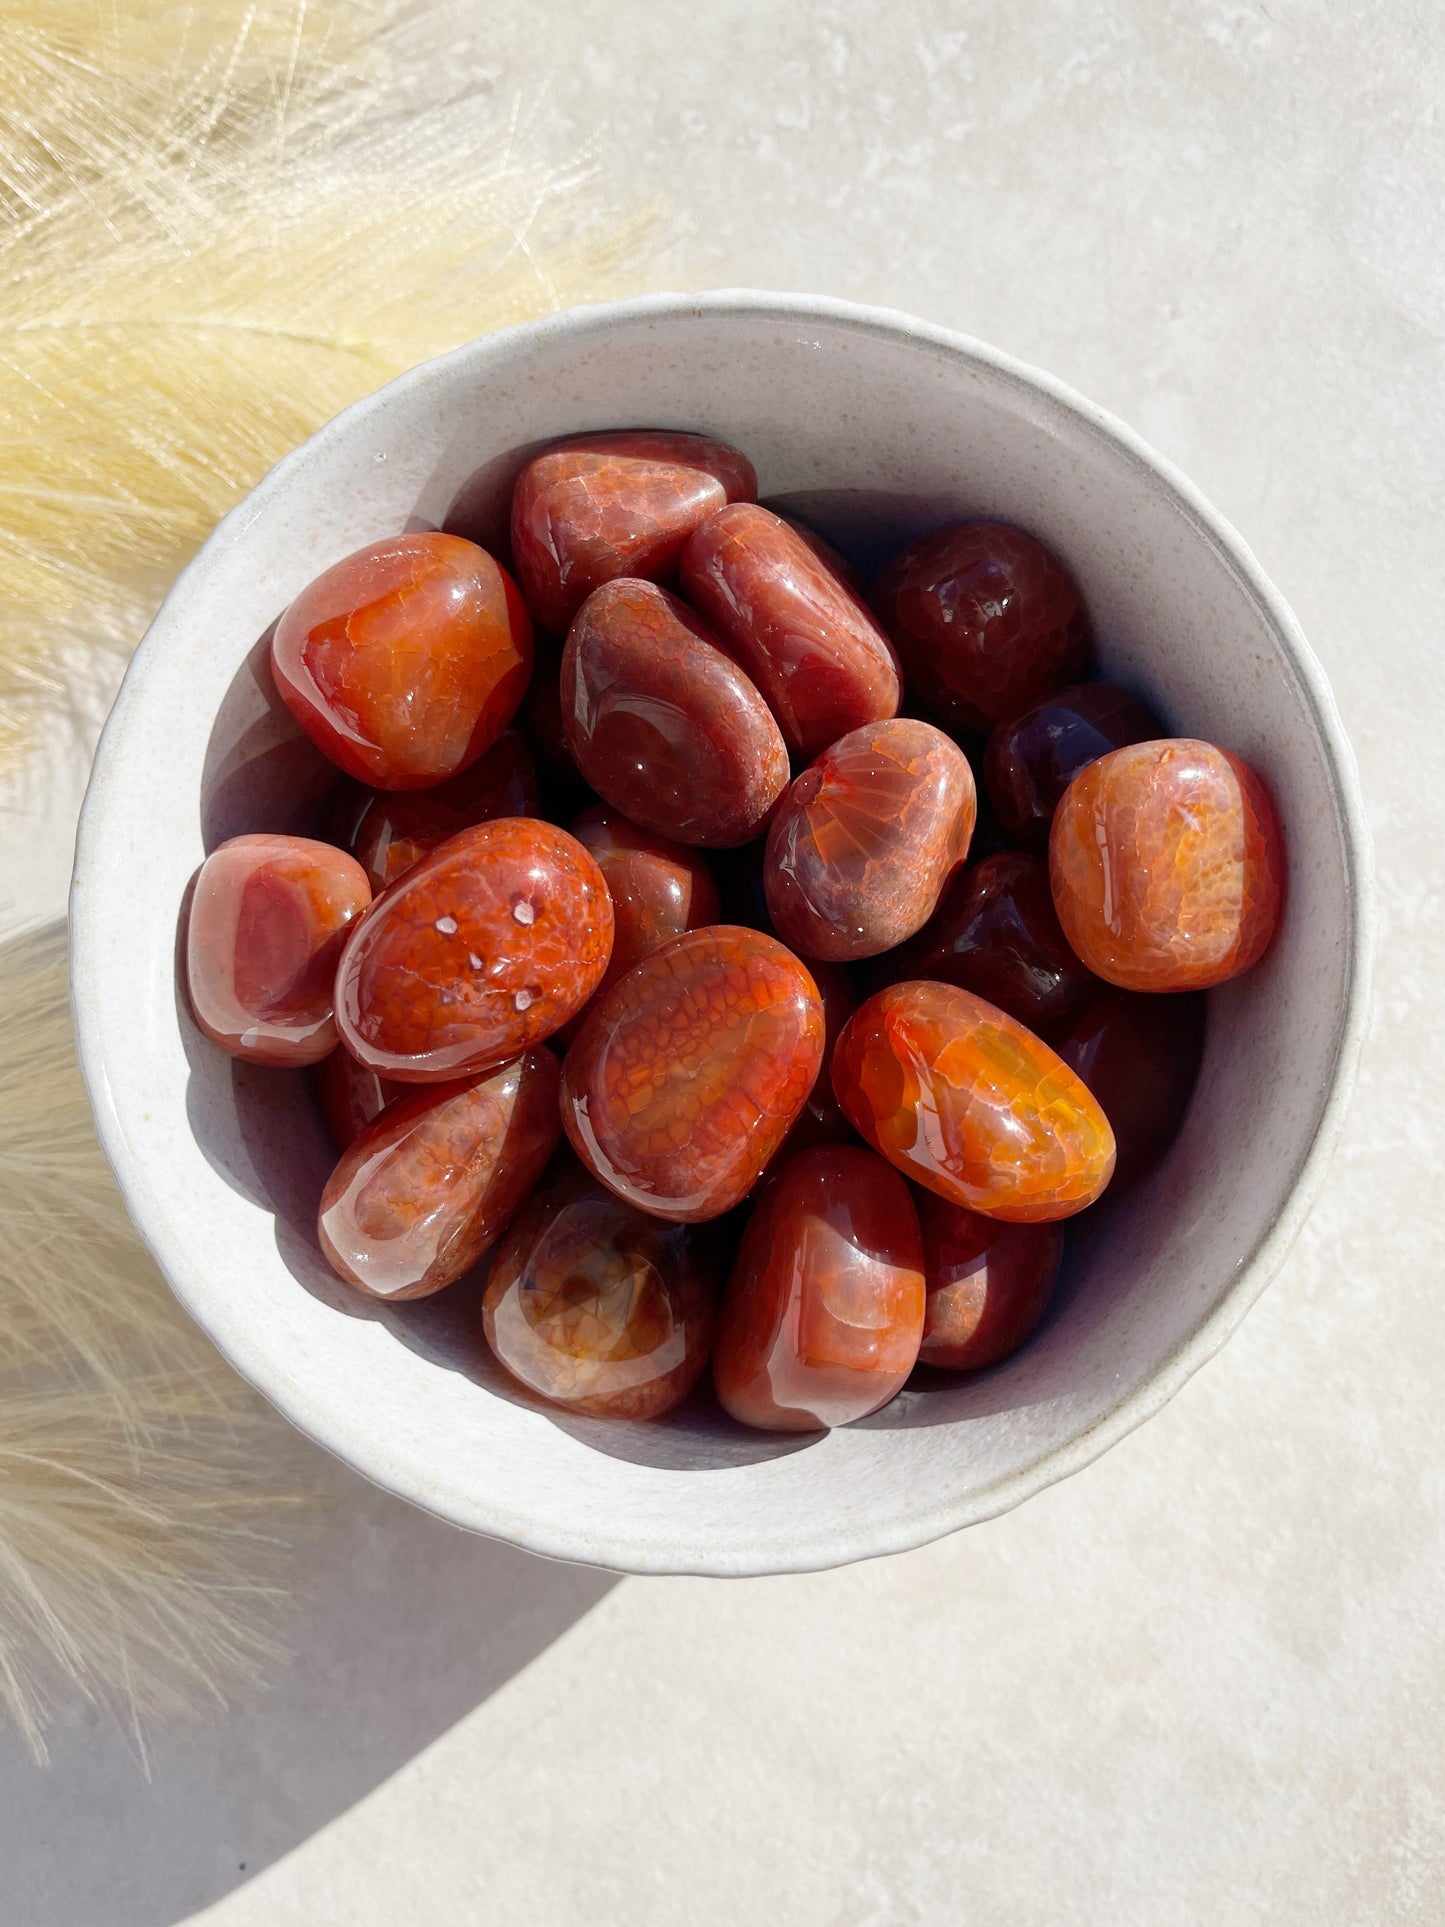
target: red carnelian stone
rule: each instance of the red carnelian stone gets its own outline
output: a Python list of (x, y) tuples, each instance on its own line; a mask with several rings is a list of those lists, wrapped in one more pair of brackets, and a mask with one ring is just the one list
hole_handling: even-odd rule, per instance
[(682, 554), (682, 590), (763, 693), (790, 747), (810, 759), (852, 729), (897, 715), (902, 685), (892, 647), (863, 603), (820, 558), (813, 544), (779, 517), (758, 506), (740, 503), (717, 512), (694, 533)]
[(787, 751), (776, 724), (757, 690), (685, 605), (651, 582), (621, 578), (596, 591), (579, 612), (568, 635), (561, 675), (561, 706), (570, 749), (582, 774), (597, 792), (636, 823), (690, 845), (735, 846), (758, 837), (789, 779)]
[(768, 908), (778, 936), (804, 956), (841, 963), (889, 950), (918, 931), (934, 910), (941, 890), (967, 851), (976, 813), (975, 785), (967, 760), (953, 742), (927, 722), (896, 718), (852, 731), (830, 747), (791, 786), (769, 830), (765, 872)]
[(337, 1023), (343, 1042), (362, 1063), (390, 1078), (415, 1084), (448, 1080), (503, 1062), (551, 1035), (587, 1002), (604, 974), (612, 947), (613, 915), (605, 881), (592, 856), (564, 831), (535, 819), (505, 818), (462, 831), (419, 862), (389, 890), (357, 928), (342, 955), (336, 982)]
[(1017, 1350), (1036, 1329), (1058, 1273), (1064, 1236), (1056, 1224), (1003, 1224), (927, 1192), (919, 1196), (927, 1295), (920, 1363), (953, 1370), (975, 1370), (996, 1364)]
[(893, 981), (918, 978), (952, 983), (992, 1003), (1035, 1031), (1069, 1016), (1098, 986), (1096, 980), (1070, 949), (1055, 912), (1046, 863), (1027, 853), (1011, 851), (992, 855), (970, 867), (948, 887), (933, 917), (915, 939), (881, 961)]
[(908, 681), (928, 707), (948, 724), (980, 735), (1057, 686), (1077, 680), (1090, 658), (1090, 628), (1077, 586), (1064, 566), (1035, 538), (1009, 524), (973, 520), (946, 528), (913, 544), (886, 566), (874, 586), (874, 605), (899, 652)]
[(822, 1002), (807, 969), (771, 936), (734, 926), (718, 925), (690, 932), (656, 950), (596, 1002), (564, 1065), (563, 1124), (574, 1149), (592, 1171), (620, 1197), (658, 1216), (688, 1223), (721, 1216), (750, 1191), (800, 1113), (820, 1071), (825, 1031)]
[(1049, 829), (1057, 805), (1075, 774), (1116, 747), (1163, 736), (1163, 727), (1155, 714), (1128, 692), (1100, 682), (1060, 688), (994, 729), (986, 746), (983, 763), (984, 784), (1001, 827), (1012, 841), (1039, 853), (1047, 850)]
[(1050, 1032), (1052, 1045), (1092, 1092), (1109, 1119), (1117, 1144), (1116, 1186), (1134, 1182), (1159, 1162), (1177, 1135), (1189, 1105), (1202, 1058), (1206, 1003), (1202, 993), (1160, 997), (1103, 988), (1097, 997), (1060, 1030)]
[(1011, 1222), (1049, 1221), (1081, 1211), (1102, 1193), (1112, 1173), (1116, 1151), (1107, 1118), (1084, 1084), (1051, 1048), (999, 1009), (952, 985), (915, 981), (886, 988), (864, 1003), (845, 1028), (833, 1056), (834, 1087), (844, 1111), (863, 1137), (910, 1178), (956, 1203)]
[(1260, 777), (1240, 759), (1212, 744), (1192, 739), (1169, 739), (1123, 747), (1092, 763), (1075, 778), (1056, 812), (1050, 840), (1050, 875), (1059, 920), (1072, 947), (1095, 974), (1120, 988), (1158, 993), (1209, 988), (1244, 973), (1264, 955), (1279, 921), (1285, 881), (1285, 850), (1275, 807)]
[(599, 989), (604, 990), (663, 944), (684, 933), (719, 921), (719, 894), (706, 862), (695, 850), (641, 828), (614, 809), (601, 805), (589, 809), (572, 824), (570, 833), (592, 854), (606, 881), (614, 912), (614, 939), (611, 959)]
[(522, 702), (532, 663), (532, 627), (515, 583), (487, 552), (465, 539), (435, 531), (392, 537), (359, 550), (319, 576), (292, 602), (277, 624), (270, 653), (275, 684), (285, 703), (318, 748), (350, 775), (377, 788), (403, 790), (433, 787), (468, 766), (494, 742)]
[(859, 1001), (850, 977), (842, 967), (813, 961), (808, 968), (823, 1003), (825, 1032), (823, 1062), (816, 1082), (799, 1116), (768, 1168), (769, 1176), (777, 1171), (796, 1153), (819, 1144), (852, 1141), (854, 1132), (836, 1097), (832, 1081), (832, 1057), (837, 1040)]
[(438, 788), (420, 793), (376, 793), (363, 810), (351, 840), (351, 847), (377, 894), (460, 829), (498, 818), (536, 815), (539, 799), (536, 772), (529, 749), (516, 730), (508, 730), (470, 767)]
[(204, 863), (195, 881), (187, 933), (187, 985), (192, 1013), (204, 1034), (231, 1055), (252, 1062), (280, 1066), (312, 1065), (336, 1046), (337, 1028), (333, 1018), (333, 987), (339, 957), (350, 928), (371, 901), (366, 875), (352, 857), (325, 843), (277, 833), (237, 836), (220, 845)]
[(338, 1275), (370, 1295), (395, 1301), (429, 1295), (463, 1275), (499, 1236), (540, 1175), (560, 1136), (557, 1102), (560, 1071), (554, 1054), (540, 1047), (481, 1077), (408, 1092), (390, 1105), (344, 1152), (323, 1192), (317, 1226), (323, 1252)]
[(712, 1369), (719, 1400), (732, 1417), (750, 1426), (783, 1431), (806, 1431), (848, 1423), (878, 1409), (899, 1391), (917, 1360), (924, 1316), (923, 1247), (915, 1208), (907, 1186), (883, 1160), (862, 1147), (835, 1144), (803, 1151), (782, 1169), (752, 1212), (720, 1306)]
[(325, 1123), (338, 1150), (346, 1150), (364, 1128), (368, 1126), (393, 1099), (412, 1087), (383, 1078), (357, 1062), (345, 1048), (339, 1045), (313, 1068), (312, 1078)]
[(729, 502), (756, 499), (756, 474), (745, 457), (725, 444), (690, 433), (642, 430), (606, 432), (570, 438), (542, 452), (521, 472), (513, 495), (511, 529), (515, 565), (532, 609), (542, 627), (563, 632), (588, 595), (604, 583), (623, 577), (663, 578), (672, 573), (687, 537), (703, 520)]
[(780, 520), (793, 530), (834, 575), (838, 577), (857, 599), (866, 603), (868, 585), (862, 574), (836, 549), (814, 530), (792, 516), (779, 516)]
[(663, 1223), (615, 1197), (583, 1167), (570, 1158), (557, 1166), (518, 1214), (492, 1263), (483, 1309), (485, 1337), (496, 1357), (516, 1379), (544, 1397), (573, 1411), (630, 1419), (654, 1418), (671, 1409), (689, 1393), (707, 1362), (718, 1282), (718, 1241), (713, 1228)]

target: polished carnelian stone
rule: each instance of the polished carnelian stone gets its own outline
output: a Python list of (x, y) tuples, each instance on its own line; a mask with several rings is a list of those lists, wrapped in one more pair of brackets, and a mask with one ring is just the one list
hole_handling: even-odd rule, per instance
[(1018, 1349), (1037, 1328), (1058, 1271), (1064, 1236), (1056, 1224), (1004, 1224), (928, 1192), (919, 1198), (927, 1296), (920, 1362), (952, 1370), (978, 1370), (999, 1362)]
[(569, 632), (561, 673), (561, 706), (569, 747), (582, 774), (597, 792), (633, 821), (686, 844), (733, 847), (758, 837), (788, 783), (786, 744), (759, 693), (686, 605), (651, 582), (621, 578), (596, 591), (581, 608)]
[(664, 943), (688, 931), (719, 921), (719, 893), (706, 862), (695, 850), (644, 829), (613, 809), (601, 804), (585, 812), (571, 826), (570, 833), (592, 854), (606, 881), (614, 912), (614, 941), (610, 962), (599, 989), (600, 993)]
[(971, 521), (945, 528), (911, 545), (889, 563), (874, 584), (873, 603), (899, 652), (908, 682), (931, 711), (946, 723), (980, 735), (1054, 688), (1078, 679), (1090, 655), (1090, 626), (1075, 582), (1060, 562), (1035, 538), (1012, 525), (991, 521)]
[(994, 854), (971, 866), (947, 888), (935, 914), (917, 937), (880, 962), (893, 981), (920, 978), (952, 983), (995, 1005), (1033, 1030), (1039, 1030), (1068, 1016), (1097, 988), (1097, 981), (1070, 949), (1055, 912), (1046, 863), (1021, 851)]
[(967, 760), (951, 739), (925, 721), (894, 719), (856, 729), (825, 750), (789, 789), (769, 829), (765, 873), (768, 909), (778, 935), (803, 956), (839, 962), (877, 955), (914, 934), (930, 917), (943, 887), (967, 851), (976, 815), (975, 785)]
[(515, 583), (486, 551), (459, 537), (435, 531), (394, 536), (359, 550), (320, 575), (294, 599), (277, 624), (271, 650), (273, 677), (284, 702), (319, 749), (350, 775), (379, 789), (408, 790), (435, 786), (467, 767), (495, 741), (521, 703), (532, 664), (532, 627)]
[(436, 789), (418, 793), (374, 793), (361, 815), (349, 844), (377, 893), (398, 879), (422, 857), (463, 828), (497, 818), (536, 815), (539, 799), (535, 768), (527, 745), (515, 730), (507, 730), (476, 763)]
[(579, 1164), (569, 1158), (557, 1166), (519, 1212), (492, 1263), (483, 1308), (485, 1337), (495, 1355), (515, 1379), (570, 1411), (633, 1419), (656, 1418), (686, 1397), (707, 1363), (718, 1283), (718, 1240), (713, 1228), (663, 1223), (615, 1197)]
[(1204, 994), (1144, 995), (1105, 988), (1063, 1028), (1049, 1033), (1053, 1046), (1092, 1092), (1110, 1121), (1118, 1147), (1114, 1186), (1131, 1183), (1151, 1169), (1163, 1156), (1178, 1133), (1190, 1102), (1202, 1058), (1205, 1022)]
[(339, 957), (351, 927), (370, 903), (371, 893), (365, 874), (353, 858), (325, 843), (281, 834), (252, 834), (229, 839), (208, 856), (195, 881), (186, 939), (186, 973), (190, 1007), (200, 1030), (230, 1055), (263, 1065), (296, 1066), (317, 1063), (335, 1047), (338, 1033), (333, 1017), (333, 986)]
[(1116, 1151), (1107, 1118), (1087, 1088), (1051, 1048), (1002, 1011), (953, 985), (912, 980), (871, 996), (850, 1020), (834, 1052), (833, 1081), (841, 1106), (861, 1135), (910, 1178), (956, 1203), (1011, 1222), (1053, 1221), (1083, 1209), (1102, 1193), (1112, 1173)]
[(463, 831), (425, 857), (393, 885), (357, 928), (342, 955), (336, 982), (337, 1025), (344, 1043), (360, 1061), (390, 1079), (424, 1083), (451, 1079), (505, 1061), (551, 1035), (588, 1001), (606, 970), (612, 946), (613, 915), (605, 881), (592, 856), (566, 832), (536, 819), (504, 818)]
[(377, 1073), (358, 1063), (344, 1047), (339, 1045), (313, 1068), (312, 1079), (326, 1126), (338, 1150), (346, 1150), (364, 1128), (368, 1126), (392, 1100), (412, 1087), (380, 1077)]
[(1153, 992), (1205, 989), (1240, 975), (1264, 955), (1279, 921), (1285, 882), (1285, 846), (1273, 803), (1260, 777), (1237, 757), (1209, 743), (1192, 739), (1168, 739), (1123, 747), (1092, 763), (1073, 780), (1056, 813), (1050, 839), (1050, 875), (1057, 913), (1070, 945), (1095, 974), (1122, 989)]
[(618, 1196), (660, 1217), (686, 1222), (717, 1218), (749, 1192), (801, 1111), (821, 1067), (825, 1023), (821, 999), (807, 969), (775, 939), (742, 927), (717, 925), (687, 933), (655, 951), (596, 1002), (565, 1061), (562, 1106), (564, 1128), (580, 1158)]
[(682, 553), (682, 589), (764, 695), (790, 747), (810, 759), (852, 729), (897, 715), (902, 687), (892, 647), (863, 603), (820, 558), (815, 546), (781, 518), (756, 505), (739, 503), (715, 514), (696, 531)]
[(605, 432), (569, 438), (542, 452), (524, 469), (514, 488), (511, 531), (515, 564), (531, 608), (542, 627), (563, 632), (588, 595), (604, 583), (623, 577), (664, 578), (673, 571), (683, 544), (699, 523), (729, 502), (756, 499), (756, 477), (751, 464), (737, 450), (702, 436), (683, 432), (639, 430)]
[(1047, 850), (1049, 829), (1057, 805), (1075, 774), (1116, 747), (1163, 736), (1163, 727), (1155, 714), (1128, 692), (1100, 682), (1060, 688), (995, 728), (987, 743), (983, 761), (984, 784), (1000, 824), (1011, 840), (1039, 853)]
[(712, 1371), (719, 1399), (730, 1415), (749, 1426), (784, 1431), (806, 1431), (848, 1423), (881, 1407), (901, 1388), (917, 1360), (924, 1319), (923, 1247), (915, 1208), (906, 1183), (881, 1159), (861, 1146), (831, 1145), (800, 1152), (772, 1180), (749, 1219), (719, 1310)]
[(496, 1241), (541, 1173), (560, 1136), (557, 1101), (560, 1072), (554, 1053), (539, 1047), (478, 1078), (408, 1092), (389, 1106), (344, 1152), (322, 1194), (317, 1230), (325, 1257), (340, 1277), (374, 1297), (397, 1300), (426, 1296), (459, 1278)]

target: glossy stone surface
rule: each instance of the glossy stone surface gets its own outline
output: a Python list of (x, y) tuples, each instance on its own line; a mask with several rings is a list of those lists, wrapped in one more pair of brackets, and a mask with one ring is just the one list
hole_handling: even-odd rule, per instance
[(877, 955), (916, 933), (933, 912), (940, 892), (968, 850), (976, 813), (974, 780), (965, 756), (948, 737), (925, 721), (894, 719), (854, 730), (830, 747), (794, 782), (777, 811), (768, 834), (765, 883), (769, 913), (778, 936), (805, 957), (841, 962)]
[(977, 1370), (998, 1363), (1017, 1350), (1035, 1330), (1047, 1303), (1062, 1257), (1063, 1234), (1056, 1224), (1004, 1224), (925, 1191), (917, 1199), (925, 1260), (926, 1308), (919, 1362), (950, 1370)]
[(344, 1152), (323, 1191), (317, 1231), (324, 1254), (337, 1274), (369, 1295), (394, 1301), (427, 1296), (462, 1276), (497, 1239), (541, 1173), (560, 1136), (557, 1101), (560, 1070), (554, 1053), (539, 1047), (479, 1078), (406, 1093), (389, 1106)]
[(613, 913), (605, 882), (592, 856), (568, 833), (536, 819), (505, 818), (461, 832), (417, 864), (388, 891), (347, 942), (336, 978), (337, 1025), (344, 1043), (363, 1064), (399, 1081), (434, 1083), (503, 1062), (551, 1035), (587, 1002), (604, 975), (612, 945)]
[(312, 1083), (328, 1130), (338, 1150), (346, 1149), (392, 1100), (412, 1087), (380, 1077), (377, 1073), (358, 1063), (344, 1047), (340, 1045), (312, 1068)]
[(1274, 805), (1260, 777), (1237, 757), (1209, 743), (1192, 739), (1168, 739), (1121, 748), (1091, 764), (1073, 781), (1055, 815), (1050, 842), (1050, 873), (1055, 905), (1070, 945), (1096, 975), (1123, 989), (1156, 992), (1205, 989), (1240, 975), (1259, 961), (1273, 937), (1282, 910), (1286, 850)]
[(655, 1418), (682, 1401), (707, 1365), (718, 1285), (718, 1240), (713, 1228), (664, 1223), (617, 1198), (573, 1159), (560, 1163), (519, 1212), (492, 1263), (483, 1308), (485, 1337), (494, 1354), (515, 1378), (547, 1399), (576, 1412), (633, 1419)]
[(901, 681), (891, 645), (864, 604), (820, 557), (814, 544), (778, 516), (754, 504), (737, 504), (715, 514), (696, 531), (682, 553), (682, 590), (762, 692), (792, 749), (810, 759), (852, 729), (895, 716), (901, 699)]
[(733, 847), (758, 837), (789, 779), (786, 747), (762, 696), (690, 609), (663, 589), (644, 581), (625, 578), (602, 587), (581, 608), (570, 630), (562, 664), (560, 696), (568, 745), (582, 775), (603, 798), (639, 825), (692, 845)]
[(921, 978), (956, 984), (995, 1005), (1035, 1031), (1068, 1017), (1097, 987), (1097, 980), (1070, 949), (1055, 912), (1046, 862), (1027, 853), (1012, 851), (993, 855), (969, 866), (946, 890), (934, 916), (914, 940), (878, 962), (892, 981)]
[(206, 860), (196, 878), (186, 932), (186, 984), (193, 1017), (205, 1035), (231, 1055), (252, 1062), (280, 1066), (312, 1065), (336, 1046), (337, 1028), (333, 1018), (333, 988), (339, 957), (352, 926), (370, 904), (371, 892), (364, 872), (351, 856), (325, 843), (279, 834), (238, 835), (219, 846)]
[(1079, 680), (1090, 656), (1090, 626), (1075, 582), (1056, 557), (1028, 533), (1005, 523), (979, 520), (950, 526), (916, 542), (889, 563), (874, 584), (873, 603), (898, 651), (910, 686), (944, 724), (981, 735), (1056, 687)]
[(833, 1085), (844, 1111), (863, 1137), (910, 1178), (951, 1201), (1013, 1223), (1061, 1219), (1083, 1209), (1102, 1193), (1112, 1173), (1116, 1151), (1107, 1118), (1084, 1084), (1051, 1048), (1005, 1013), (954, 985), (916, 981), (895, 985), (872, 996), (849, 1021), (833, 1055)]
[(706, 862), (695, 850), (642, 828), (614, 809), (601, 804), (585, 812), (571, 826), (571, 834), (592, 854), (606, 881), (614, 912), (614, 942), (610, 961), (599, 990), (604, 990), (663, 944), (682, 934), (719, 921), (719, 892)]
[(1086, 683), (1060, 688), (996, 727), (988, 739), (983, 761), (984, 784), (1000, 825), (1011, 841), (1042, 853), (1047, 849), (1049, 829), (1057, 804), (1075, 775), (1092, 761), (1118, 747), (1164, 736), (1163, 724), (1147, 706), (1126, 691), (1103, 683)]
[(423, 857), (461, 829), (501, 817), (535, 815), (540, 799), (532, 754), (518, 732), (509, 729), (471, 766), (434, 790), (406, 793), (375, 792), (361, 813), (349, 844), (377, 895)]
[(916, 1362), (924, 1319), (923, 1247), (914, 1203), (905, 1182), (882, 1159), (860, 1146), (834, 1145), (805, 1150), (786, 1165), (760, 1198), (750, 1218), (720, 1305), (712, 1372), (719, 1399), (730, 1415), (749, 1426), (782, 1431), (809, 1431), (847, 1423), (879, 1408), (899, 1391)]
[(1065, 1026), (1050, 1033), (1051, 1044), (1090, 1089), (1109, 1119), (1118, 1149), (1114, 1186), (1131, 1183), (1148, 1172), (1163, 1156), (1178, 1133), (1188, 1109), (1202, 1059), (1206, 1017), (1204, 994), (1148, 995), (1105, 988)]
[(605, 583), (622, 577), (665, 578), (674, 571), (683, 544), (698, 524), (729, 502), (756, 499), (756, 477), (751, 464), (737, 450), (699, 435), (667, 431), (611, 431), (569, 438), (541, 453), (524, 469), (514, 489), (511, 526), (514, 561), (531, 609), (544, 629), (563, 632), (588, 595)]
[(319, 576), (292, 602), (277, 624), (270, 653), (275, 686), (303, 729), (329, 758), (360, 781), (382, 789), (408, 790), (436, 786), (468, 766), (496, 740), (522, 701), (532, 664), (532, 625), (513, 580), (485, 550), (459, 537), (432, 531), (390, 537), (357, 551)]
[(821, 1067), (824, 1035), (823, 1003), (806, 968), (774, 938), (741, 927), (720, 925), (690, 932), (655, 951), (596, 1002), (564, 1063), (563, 1126), (582, 1161), (619, 1196), (661, 1217), (682, 1221), (705, 1221), (733, 1208), (752, 1188), (802, 1110)]

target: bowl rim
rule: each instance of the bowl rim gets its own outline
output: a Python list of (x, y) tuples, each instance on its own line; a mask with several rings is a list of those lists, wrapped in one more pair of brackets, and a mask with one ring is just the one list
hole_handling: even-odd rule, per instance
[[(658, 293), (566, 308), (486, 334), (416, 365), (345, 408), (277, 462), (223, 518), (176, 579), (131, 658), (98, 742), (79, 818), (70, 895), (69, 982), (79, 1065), (100, 1141), (136, 1230), (182, 1306), (235, 1368), (297, 1428), (373, 1483), (461, 1526), (548, 1556), (629, 1572), (735, 1576), (820, 1570), (909, 1550), (1004, 1512), (1089, 1464), (1158, 1411), (1220, 1350), (1277, 1272), (1320, 1192), (1352, 1092), (1368, 1024), (1376, 916), (1373, 853), (1356, 763), (1327, 680), (1293, 613), (1240, 535), (1183, 473), (1120, 420), (1050, 374), (962, 332), (931, 324), (903, 311), (838, 298), (724, 287), (703, 293)], [(964, 1500), (920, 1505), (858, 1542), (849, 1526), (761, 1558), (729, 1550), (715, 1558), (672, 1556), (652, 1538), (609, 1544), (607, 1559), (578, 1530), (520, 1523), (477, 1492), (465, 1516), (420, 1490), (416, 1479), (378, 1450), (366, 1457), (317, 1429), (303, 1403), (270, 1381), (264, 1358), (233, 1328), (219, 1328), (204, 1297), (190, 1290), (183, 1254), (170, 1250), (162, 1230), (143, 1223), (136, 1201), (142, 1166), (123, 1128), (106, 1072), (105, 1036), (87, 986), (104, 961), (104, 920), (94, 913), (97, 828), (107, 804), (109, 764), (125, 726), (150, 636), (194, 574), (245, 539), (256, 505), (286, 488), (292, 469), (383, 402), (449, 364), (512, 353), (517, 347), (562, 336), (604, 335), (620, 324), (710, 317), (821, 321), (846, 332), (935, 346), (1060, 405), (1171, 493), (1183, 513), (1261, 608), (1286, 653), (1322, 744), (1341, 823), (1350, 918), (1345, 933), (1345, 999), (1333, 1042), (1333, 1071), (1280, 1212), (1197, 1329), (1084, 1430)]]

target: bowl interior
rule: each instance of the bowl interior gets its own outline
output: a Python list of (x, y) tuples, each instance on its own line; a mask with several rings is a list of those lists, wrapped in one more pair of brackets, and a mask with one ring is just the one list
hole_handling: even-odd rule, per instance
[[(184, 1303), (244, 1374), (306, 1430), (375, 1480), (455, 1521), (549, 1553), (634, 1570), (759, 1571), (818, 1566), (900, 1548), (993, 1513), (1083, 1462), (1160, 1403), (1232, 1329), (1296, 1228), (1317, 1174), (1359, 1014), (1361, 858), (1349, 767), (1326, 691), (1290, 620), (1241, 547), (1187, 488), (1096, 412), (990, 352), (903, 320), (826, 303), (715, 296), (581, 310), (486, 339), (419, 369), (341, 416), (285, 462), (225, 521), (174, 590), (135, 659), (100, 750), (81, 828), (72, 908), (77, 1032), (103, 1138), (137, 1223)], [(494, 541), (514, 473), (533, 445), (566, 431), (640, 424), (697, 429), (739, 444), (756, 462), (763, 496), (803, 516), (866, 568), (928, 528), (976, 512), (1021, 522), (1062, 554), (1080, 578), (1099, 632), (1102, 672), (1145, 695), (1178, 731), (1223, 742), (1254, 764), (1275, 789), (1290, 842), (1289, 898), (1281, 937), (1260, 969), (1212, 995), (1204, 1067), (1185, 1129), (1162, 1169), (1075, 1228), (1065, 1276), (1042, 1331), (1017, 1359), (979, 1378), (912, 1388), (867, 1422), (805, 1440), (744, 1433), (701, 1394), (668, 1421), (640, 1426), (566, 1417), (506, 1383), (480, 1341), (478, 1292), (470, 1281), (422, 1303), (385, 1308), (343, 1290), (318, 1255), (312, 1219), (332, 1155), (303, 1079), (232, 1063), (198, 1037), (176, 992), (176, 926), (190, 878), (209, 847), (240, 830), (309, 829), (330, 774), (273, 698), (264, 662), (269, 625), (310, 577), (360, 544), (404, 527), (443, 526)]]

